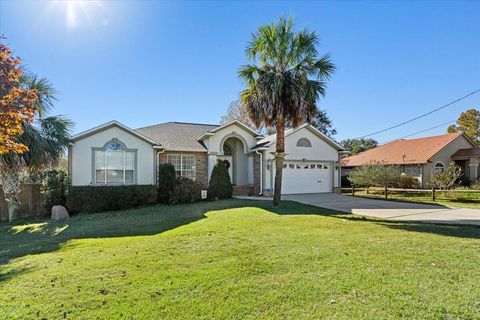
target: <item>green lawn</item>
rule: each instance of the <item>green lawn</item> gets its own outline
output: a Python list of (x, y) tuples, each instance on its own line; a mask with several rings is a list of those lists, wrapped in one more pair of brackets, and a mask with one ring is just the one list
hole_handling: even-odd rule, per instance
[(227, 200), (210, 203), (176, 206), (160, 206), (120, 212), (76, 216), (65, 223), (42, 221), (25, 224), (0, 224), (0, 319), (315, 319), (391, 319), (395, 318), (436, 319), (480, 319), (480, 229), (475, 227), (386, 222), (333, 212), (292, 202), (283, 202), (281, 210), (273, 210), (269, 202)]
[[(429, 203), (449, 206), (453, 207), (470, 208), (480, 209), (480, 193), (456, 193), (452, 192), (448, 193), (439, 191), (436, 192), (436, 201), (432, 201), (431, 192), (428, 189), (424, 192), (399, 192), (389, 191), (388, 196), (388, 200), (397, 201), (401, 201), (421, 203)], [(385, 200), (384, 192), (378, 189), (374, 190), (370, 190), (368, 194), (365, 189), (360, 189), (355, 191), (355, 196), (362, 197), (380, 199)], [(351, 195), (351, 191), (344, 190), (343, 193), (347, 195)]]

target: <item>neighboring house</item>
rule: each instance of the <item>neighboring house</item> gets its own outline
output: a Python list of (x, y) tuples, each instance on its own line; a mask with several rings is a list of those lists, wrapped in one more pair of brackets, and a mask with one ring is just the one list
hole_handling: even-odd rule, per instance
[[(228, 162), (235, 194), (270, 194), (273, 190), (275, 170), (275, 135), (264, 137), (239, 121), (235, 121), (224, 125), (210, 125), (190, 123), (170, 122), (154, 125), (133, 130), (115, 120), (71, 137), (69, 151), (69, 171), (72, 185), (111, 185), (134, 184), (156, 184), (158, 164), (170, 163), (174, 166), (178, 176), (194, 179), (206, 187), (214, 165), (220, 160)], [(305, 124), (297, 128), (286, 130), (286, 156), (284, 164), (282, 193), (309, 193), (338, 191), (340, 182), (339, 152), (343, 151), (342, 147), (310, 125)]]
[(442, 171), (453, 161), (461, 167), (467, 179), (471, 181), (476, 181), (479, 177), (479, 169), (480, 151), (474, 141), (464, 133), (448, 133), (443, 135), (407, 140), (402, 139), (394, 141), (342, 159), (341, 163), (343, 175), (348, 175), (351, 170), (357, 167), (374, 163), (380, 163), (400, 166), (401, 170), (405, 173), (415, 177), (419, 180), (423, 188), (429, 187), (429, 182), (432, 175), (435, 171)]

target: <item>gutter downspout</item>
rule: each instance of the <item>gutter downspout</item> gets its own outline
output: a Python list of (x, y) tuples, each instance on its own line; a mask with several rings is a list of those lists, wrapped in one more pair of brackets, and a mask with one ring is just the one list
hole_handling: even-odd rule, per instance
[(259, 196), (262, 196), (263, 194), (263, 174), (262, 170), (263, 164), (263, 156), (261, 152), (258, 151), (260, 150), (256, 150), (255, 153), (259, 155), (260, 159), (260, 181)]

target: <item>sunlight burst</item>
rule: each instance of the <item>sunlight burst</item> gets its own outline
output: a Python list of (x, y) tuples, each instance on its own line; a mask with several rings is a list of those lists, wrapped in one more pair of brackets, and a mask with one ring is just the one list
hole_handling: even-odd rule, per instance
[(53, 1), (52, 5), (59, 7), (63, 7), (65, 11), (65, 23), (68, 28), (74, 28), (79, 26), (86, 21), (90, 26), (90, 27), (95, 28), (93, 24), (93, 16), (99, 13), (103, 7), (100, 0), (58, 0), (57, 1)]

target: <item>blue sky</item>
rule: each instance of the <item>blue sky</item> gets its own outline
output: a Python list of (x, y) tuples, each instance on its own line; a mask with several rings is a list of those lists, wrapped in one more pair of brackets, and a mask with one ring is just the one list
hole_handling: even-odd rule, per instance
[[(0, 33), (8, 37), (7, 42), (23, 60), (30, 70), (50, 79), (60, 93), (54, 113), (66, 115), (76, 122), (75, 133), (114, 119), (134, 128), (167, 121), (217, 123), (231, 101), (237, 98), (242, 86), (237, 74), (238, 67), (247, 62), (244, 53), (245, 46), (258, 25), (275, 21), (282, 15), (295, 17), (297, 28), (307, 27), (318, 32), (321, 38), (320, 53), (330, 53), (338, 69), (328, 84), (327, 96), (318, 103), (331, 117), (338, 132), (336, 139), (353, 138), (377, 131), (433, 109), (480, 88), (480, 24), (478, 20), (480, 2), (204, 2), (112, 1), (19, 1), (0, 0)], [(383, 142), (456, 119), (460, 112), (473, 107), (480, 108), (480, 93), (413, 123), (373, 137)], [(419, 135), (427, 135), (445, 132), (445, 126)]]

